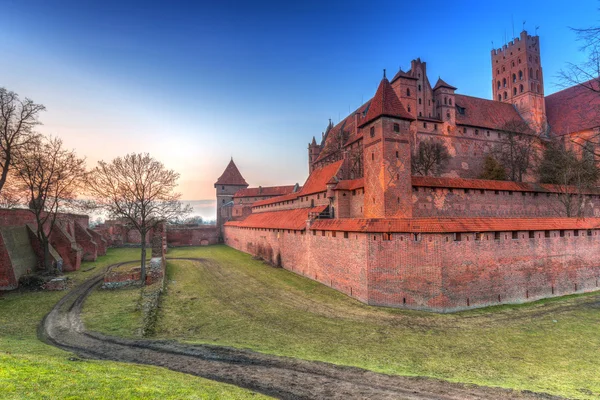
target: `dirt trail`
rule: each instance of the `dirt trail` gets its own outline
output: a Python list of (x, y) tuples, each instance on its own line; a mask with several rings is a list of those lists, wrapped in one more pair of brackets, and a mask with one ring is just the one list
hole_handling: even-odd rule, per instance
[[(443, 400), (496, 399), (559, 399), (549, 395), (451, 383), (428, 378), (416, 378), (386, 375), (355, 368), (267, 355), (244, 350), (208, 345), (187, 345), (169, 341), (137, 340), (117, 338), (86, 331), (80, 316), (83, 303), (93, 288), (102, 281), (104, 275), (97, 275), (73, 289), (56, 304), (40, 325), (39, 334), (42, 339), (60, 348), (74, 352), (84, 357), (159, 366), (185, 373), (235, 385), (282, 399), (439, 399)], [(193, 261), (202, 261), (198, 259), (187, 259)]]

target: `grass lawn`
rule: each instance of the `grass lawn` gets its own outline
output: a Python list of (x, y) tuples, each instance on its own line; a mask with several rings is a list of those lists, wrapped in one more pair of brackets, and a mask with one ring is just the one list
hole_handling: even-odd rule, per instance
[(209, 343), (253, 349), (261, 352), (355, 366), (392, 374), (428, 376), (454, 381), (544, 392), (574, 398), (592, 399), (600, 397), (600, 295), (594, 294), (547, 300), (519, 306), (501, 306), (447, 315), (379, 308), (367, 306), (325, 286), (282, 269), (276, 269), (254, 260), (250, 256), (224, 246), (181, 248), (169, 251), (169, 257), (200, 257), (208, 259), (203, 264), (175, 260), (169, 263), (167, 292), (163, 298), (156, 330), (156, 337), (198, 343)]
[[(74, 355), (43, 343), (37, 339), (36, 332), (39, 321), (66, 292), (15, 292), (4, 294), (0, 299), (0, 399), (146, 399), (150, 398), (165, 399), (257, 399), (267, 398), (236, 387), (158, 368), (105, 361), (71, 361)], [(68, 274), (76, 283), (96, 274), (106, 265), (139, 257), (139, 249), (118, 249), (109, 251), (107, 256), (100, 257), (98, 262), (84, 262), (80, 271)], [(130, 313), (120, 321), (132, 320)], [(94, 265), (94, 270), (82, 272)], [(133, 301), (133, 297), (126, 298), (128, 303)], [(115, 324), (122, 325), (117, 318)]]

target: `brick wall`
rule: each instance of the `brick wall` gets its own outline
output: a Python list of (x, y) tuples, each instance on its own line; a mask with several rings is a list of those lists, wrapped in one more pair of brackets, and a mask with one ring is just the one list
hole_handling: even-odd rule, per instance
[(350, 234), (354, 239), (344, 239), (343, 232), (337, 232), (334, 238), (333, 232), (326, 232), (324, 236), (322, 231), (307, 234), (303, 231), (298, 231), (238, 228), (225, 226), (225, 244), (244, 252), (261, 257), (272, 264), (279, 265), (284, 268), (317, 281), (363, 301), (367, 302), (367, 289), (366, 242), (362, 234)]
[(187, 246), (196, 246), (214, 244), (218, 243), (219, 231), (217, 227), (213, 225), (192, 226), (188, 227), (182, 226), (182, 227), (171, 225), (167, 227), (167, 244), (172, 247)]
[[(527, 192), (468, 189), (457, 189), (413, 187), (413, 216), (419, 217), (547, 217), (566, 216), (564, 206), (559, 200), (559, 194), (552, 193), (548, 194)], [(595, 196), (585, 196), (584, 216), (600, 216), (600, 197)]]
[(93, 239), (91, 234), (87, 230), (80, 222), (75, 221), (73, 225), (75, 233), (76, 242), (82, 249), (82, 259), (85, 261), (96, 261), (98, 254), (98, 247), (96, 243)]
[(445, 312), (505, 303), (520, 303), (548, 297), (597, 290), (600, 277), (600, 267), (596, 260), (600, 248), (600, 230), (578, 231), (562, 231), (538, 232), (518, 232), (513, 240), (513, 232), (485, 233), (475, 240), (475, 233), (463, 233), (458, 237), (453, 234), (416, 234), (408, 233), (380, 234), (344, 232), (309, 230), (304, 234), (300, 231), (295, 231), (225, 227), (225, 243), (233, 248), (262, 257), (271, 263), (325, 284), (371, 305), (376, 305)]

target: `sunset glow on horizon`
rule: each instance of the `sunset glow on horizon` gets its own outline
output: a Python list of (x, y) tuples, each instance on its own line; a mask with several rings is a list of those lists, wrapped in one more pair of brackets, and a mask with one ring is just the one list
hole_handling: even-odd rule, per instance
[(345, 2), (259, 3), (229, 2), (200, 4), (196, 2), (157, 5), (131, 1), (87, 3), (66, 1), (52, 6), (43, 1), (5, 2), (0, 20), (0, 45), (3, 50), (3, 61), (0, 65), (0, 85), (45, 105), (48, 110), (41, 114), (40, 132), (60, 136), (67, 146), (88, 159), (89, 166), (132, 152), (146, 152), (181, 174), (179, 190), (185, 200), (213, 200), (214, 183), (232, 157), (250, 186), (302, 184), (308, 175), (307, 145), (314, 135), (318, 141), (330, 118), (336, 123), (373, 96), (385, 67), (392, 76), (400, 66), (408, 70), (411, 59), (419, 57), (427, 62), (429, 78), (433, 84), (439, 76), (458, 88), (458, 93), (491, 99), (490, 50), (519, 33), (523, 25), (532, 35), (538, 25), (547, 95), (560, 89), (556, 75), (568, 63), (582, 60), (571, 27), (593, 26), (599, 2), (590, 0), (564, 7), (564, 3), (518, 2), (501, 10), (481, 3), (431, 2), (425, 7), (412, 7), (395, 2), (383, 3)]

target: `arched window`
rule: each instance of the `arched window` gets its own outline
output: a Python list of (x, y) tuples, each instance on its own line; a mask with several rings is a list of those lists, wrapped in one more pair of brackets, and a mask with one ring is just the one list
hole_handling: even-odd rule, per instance
[(515, 67), (515, 65), (514, 60), (511, 65), (513, 66), (511, 67)]
[(503, 95), (503, 98), (506, 99), (507, 99), (508, 96), (506, 90)]
[(539, 70), (536, 70), (535, 78), (538, 80), (539, 80)]
[(419, 84), (418, 86), (418, 90), (420, 93), (421, 89), (421, 84)]
[(532, 79), (533, 77), (533, 71), (531, 67), (529, 70), (529, 78)]
[(517, 87), (513, 88), (513, 95), (517, 95), (517, 88), (515, 88)]
[(520, 93), (523, 93), (524, 89), (523, 83), (522, 85), (521, 83), (519, 87)]
[(447, 105), (447, 99), (445, 96), (444, 100), (444, 104)]
[(516, 74), (512, 74), (513, 83), (517, 82), (516, 81)]
[(507, 83), (506, 78), (503, 78), (503, 87), (507, 88), (505, 87), (507, 87)]
[(521, 60), (522, 59), (518, 58), (518, 64), (521, 64)]
[(408, 96), (412, 95), (410, 94), (410, 90), (408, 87), (406, 90), (406, 95)]
[(500, 71), (498, 68), (497, 70), (497, 75), (501, 74), (500, 73)]
[(504, 65), (502, 68), (502, 72), (505, 72), (505, 68)]
[(409, 104), (407, 107), (407, 111), (410, 112), (411, 112), (411, 108)]
[(420, 104), (422, 104), (422, 100), (420, 97), (418, 100), (419, 105)]
[(523, 74), (522, 70), (519, 70), (519, 80), (523, 80)]
[(448, 99), (449, 105), (452, 105), (452, 99), (450, 98)]
[(501, 101), (502, 99), (501, 94), (498, 94), (498, 100)]
[(501, 82), (499, 81), (497, 81), (497, 87), (499, 90), (501, 86)]

